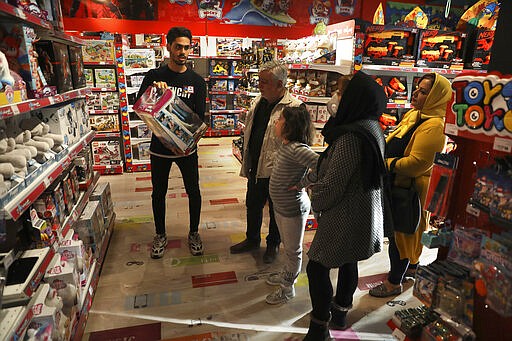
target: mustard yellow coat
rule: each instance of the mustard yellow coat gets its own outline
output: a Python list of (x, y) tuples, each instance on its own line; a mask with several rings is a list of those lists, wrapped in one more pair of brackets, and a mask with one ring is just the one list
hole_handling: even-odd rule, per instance
[[(425, 120), (414, 132), (404, 152), (404, 157), (397, 161), (394, 170), (396, 174), (395, 184), (403, 186), (409, 186), (410, 178), (414, 178), (423, 209), (425, 203), (430, 177), (432, 170), (435, 153), (443, 150), (447, 139), (444, 133), (444, 124), (447, 104), (452, 94), (450, 82), (443, 76), (436, 74), (436, 79), (421, 111), (413, 109), (406, 113), (397, 127), (387, 138), (386, 143), (395, 138), (400, 138), (421, 119)], [(395, 240), (402, 259), (408, 258), (412, 264), (418, 263), (422, 250), (421, 238), (422, 234), (427, 228), (430, 215), (427, 211), (423, 210), (419, 228), (413, 235), (395, 232)], [(394, 158), (388, 158), (387, 161), (388, 167)]]

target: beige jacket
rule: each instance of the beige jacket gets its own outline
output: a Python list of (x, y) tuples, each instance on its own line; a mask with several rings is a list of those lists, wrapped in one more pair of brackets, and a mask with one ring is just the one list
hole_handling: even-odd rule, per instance
[[(281, 144), (281, 140), (275, 135), (275, 123), (279, 118), (284, 108), (288, 106), (297, 107), (303, 104), (301, 101), (295, 98), (286, 90), (285, 94), (279, 103), (277, 103), (272, 112), (266, 129), (258, 162), (256, 178), (270, 178), (274, 161), (274, 158)], [(247, 115), (245, 122), (246, 126), (244, 130), (244, 141), (242, 158), (242, 165), (240, 175), (241, 176), (248, 178), (251, 166), (250, 162), (251, 158), (249, 154), (249, 142), (250, 140), (254, 117), (258, 105), (262, 98), (259, 96), (254, 101)]]

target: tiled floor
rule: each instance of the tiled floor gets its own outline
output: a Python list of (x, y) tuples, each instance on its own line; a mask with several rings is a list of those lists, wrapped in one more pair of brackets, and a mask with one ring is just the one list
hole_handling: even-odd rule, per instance
[[(252, 253), (233, 255), (229, 253), (229, 246), (245, 237), (245, 198), (246, 180), (238, 176), (240, 164), (231, 154), (231, 138), (210, 138), (202, 140), (199, 153), (200, 177), (203, 202), (200, 231), (205, 247), (205, 254), (201, 257), (190, 257), (186, 242), (188, 227), (188, 203), (178, 168), (173, 165), (167, 200), (167, 231), (169, 242), (164, 258), (157, 260), (150, 259), (149, 252), (154, 232), (150, 200), (151, 185), (149, 172), (101, 177), (100, 181), (110, 181), (117, 219), (87, 324), (84, 340), (128, 339), (129, 335), (143, 333), (142, 337), (129, 340), (147, 340), (153, 338), (150, 330), (160, 329), (160, 338), (175, 340), (301, 340), (306, 332), (309, 321), (310, 302), (305, 267), (308, 256), (304, 257), (303, 269), (296, 287), (298, 296), (286, 304), (271, 306), (265, 303), (265, 296), (273, 290), (265, 282), (265, 275), (281, 268), (281, 258), (271, 265), (262, 263), (264, 247)], [(349, 330), (332, 334), (338, 340), (392, 340), (391, 330), (386, 324), (396, 310), (419, 305), (419, 301), (412, 296), (412, 282), (405, 283), (402, 295), (391, 299), (404, 301), (405, 305), (388, 306), (388, 300), (370, 297), (364, 282), (374, 283), (387, 271), (389, 264), (386, 250), (359, 265), (361, 280), (355, 295), (354, 309), (349, 312), (348, 318), (352, 326)], [(428, 263), (435, 259), (436, 253), (426, 248), (421, 263)], [(307, 231), (304, 240), (306, 250), (314, 235), (314, 231)], [(143, 325), (148, 328), (135, 328), (106, 332), (102, 331)], [(268, 218), (265, 218), (262, 233), (266, 233)], [(333, 269), (332, 278), (337, 274)]]

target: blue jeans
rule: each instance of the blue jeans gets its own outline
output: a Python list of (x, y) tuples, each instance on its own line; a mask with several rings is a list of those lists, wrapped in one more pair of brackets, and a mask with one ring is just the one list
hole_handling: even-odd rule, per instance
[(270, 218), (269, 227), (269, 233), (266, 239), (267, 245), (272, 245), (276, 246), (280, 244), (281, 240), (274, 214), (273, 205), (269, 193), (269, 178), (256, 178), (255, 174), (250, 173), (247, 184), (246, 200), (247, 218), (247, 227), (246, 236), (248, 241), (255, 244), (259, 244), (261, 241), (261, 228), (263, 217), (263, 210), (268, 200)]
[(157, 156), (151, 155), (151, 178), (153, 190), (152, 195), (152, 206), (156, 232), (158, 234), (162, 234), (166, 232), (165, 224), (166, 208), (166, 197), (168, 186), (169, 175), (173, 162), (177, 164), (181, 172), (186, 192), (188, 196), (189, 204), (189, 224), (190, 232), (197, 232), (200, 220), (201, 204), (201, 196), (199, 184), (198, 159), (197, 152), (187, 156), (176, 158), (162, 158)]

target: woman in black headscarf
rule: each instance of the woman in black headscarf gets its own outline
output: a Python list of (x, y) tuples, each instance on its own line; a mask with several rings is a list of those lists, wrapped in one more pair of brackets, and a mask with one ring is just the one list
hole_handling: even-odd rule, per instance
[[(382, 249), (383, 229), (382, 181), (385, 173), (384, 156), (385, 141), (378, 120), (386, 105), (386, 97), (382, 88), (370, 77), (361, 71), (354, 75), (343, 94), (335, 116), (331, 117), (321, 132), (329, 146), (318, 160), (318, 180), (312, 187), (312, 208), (318, 215), (318, 228), (308, 253), (309, 259), (307, 271), (312, 308), (309, 330), (304, 340), (329, 340), (329, 320), (331, 329), (347, 329), (346, 316), (348, 311), (352, 306), (353, 295), (357, 286), (358, 278), (357, 262), (368, 258)], [(333, 298), (333, 288), (329, 275), (331, 268), (339, 268), (336, 294)]]

